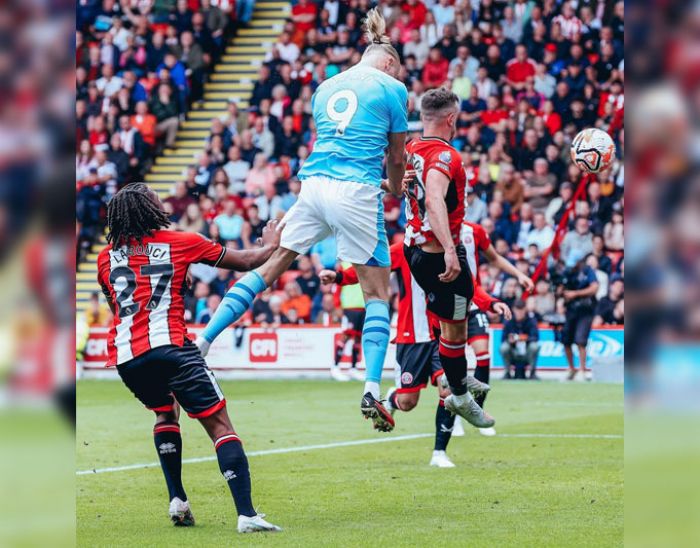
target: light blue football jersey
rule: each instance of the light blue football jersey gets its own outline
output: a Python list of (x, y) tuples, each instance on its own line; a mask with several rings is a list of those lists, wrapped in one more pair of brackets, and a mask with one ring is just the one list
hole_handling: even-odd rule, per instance
[(342, 181), (348, 180), (380, 187), (383, 157), (388, 144), (388, 134), (407, 132), (407, 89), (403, 83), (375, 68), (359, 64), (321, 83), (312, 97), (313, 115), (317, 131), (317, 138), (312, 152), (303, 165), (298, 175), (301, 180), (314, 176), (322, 176)]

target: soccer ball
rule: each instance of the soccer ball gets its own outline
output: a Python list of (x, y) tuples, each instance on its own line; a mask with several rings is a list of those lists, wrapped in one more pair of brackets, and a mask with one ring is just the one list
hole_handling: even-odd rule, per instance
[(579, 168), (588, 173), (597, 173), (608, 168), (612, 162), (615, 156), (615, 146), (611, 137), (605, 131), (595, 128), (587, 128), (578, 133), (573, 140), (571, 146), (570, 151), (571, 159)]

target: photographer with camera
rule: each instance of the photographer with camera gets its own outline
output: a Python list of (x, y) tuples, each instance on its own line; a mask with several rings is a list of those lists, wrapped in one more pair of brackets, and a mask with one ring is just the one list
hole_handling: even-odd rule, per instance
[(564, 298), (566, 309), (561, 341), (564, 347), (569, 369), (567, 380), (573, 380), (577, 373), (574, 363), (573, 347), (574, 343), (578, 348), (581, 374), (585, 379), (586, 355), (586, 348), (592, 325), (595, 311), (595, 298), (599, 285), (594, 270), (585, 264), (586, 250), (578, 248), (571, 248), (565, 259), (565, 268), (556, 292), (557, 296)]
[[(530, 365), (530, 373), (529, 378), (533, 380), (539, 380), (536, 374), (536, 363), (539, 350), (539, 332), (536, 319), (528, 313), (525, 302), (519, 299), (513, 305), (513, 318), (505, 322), (503, 329), (502, 340), (500, 351), (505, 367), (504, 379), (516, 378), (525, 378), (524, 365)], [(511, 369), (515, 365), (515, 375), (511, 377)]]

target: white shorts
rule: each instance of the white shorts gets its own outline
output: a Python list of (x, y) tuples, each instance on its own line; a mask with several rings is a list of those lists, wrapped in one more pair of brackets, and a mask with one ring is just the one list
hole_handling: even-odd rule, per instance
[(302, 182), (300, 194), (297, 201), (283, 219), (284, 227), (281, 239), (281, 247), (294, 251), (300, 254), (306, 254), (314, 244), (332, 235), (336, 238), (338, 258), (342, 261), (363, 265), (386, 267), (390, 266), (389, 248), (384, 223), (383, 191), (379, 188), (371, 185), (354, 182), (338, 181), (323, 177), (308, 177)]

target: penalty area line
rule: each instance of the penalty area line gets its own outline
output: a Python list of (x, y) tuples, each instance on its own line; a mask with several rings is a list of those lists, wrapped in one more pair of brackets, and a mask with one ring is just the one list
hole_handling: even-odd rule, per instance
[[(262, 450), (245, 452), (249, 457), (283, 454), (364, 445), (386, 443), (432, 437), (435, 433), (421, 433), (383, 438), (376, 438), (339, 442)], [(622, 439), (623, 435), (611, 434), (558, 434), (534, 433), (512, 434), (505, 433), (495, 436), (509, 438), (545, 438), (578, 439)], [(76, 471), (76, 476), (119, 472), (157, 467), (161, 466), (159, 462), (152, 462), (120, 466)], [(188, 464), (216, 461), (216, 454), (211, 456), (183, 459), (182, 464)]]

